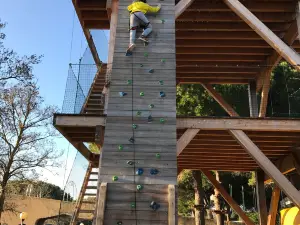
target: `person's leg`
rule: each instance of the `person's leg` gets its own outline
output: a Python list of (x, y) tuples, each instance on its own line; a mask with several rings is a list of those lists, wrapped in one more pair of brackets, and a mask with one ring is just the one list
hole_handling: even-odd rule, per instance
[(138, 39), (145, 41), (147, 41), (147, 39), (145, 39), (152, 31), (152, 26), (147, 18), (142, 12), (138, 12), (137, 14), (136, 12), (136, 15), (140, 21), (141, 24), (146, 27), (143, 32), (140, 38)]
[(136, 31), (137, 28), (139, 23), (137, 20), (136, 16), (133, 14), (131, 14), (130, 17), (130, 40), (129, 47), (128, 47), (126, 55), (130, 55), (133, 50), (135, 47)]
[(142, 36), (147, 37), (152, 31), (152, 25), (149, 23), (146, 29), (145, 28), (142, 34)]

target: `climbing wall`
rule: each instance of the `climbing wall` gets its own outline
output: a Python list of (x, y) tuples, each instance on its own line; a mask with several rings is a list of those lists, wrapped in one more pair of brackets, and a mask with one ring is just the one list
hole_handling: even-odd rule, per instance
[[(100, 183), (107, 183), (106, 200), (104, 214), (104, 224), (130, 225), (143, 224), (168, 224), (175, 224), (174, 220), (170, 223), (170, 212), (168, 208), (171, 201), (175, 201), (174, 195), (170, 199), (169, 186), (177, 184), (176, 137), (176, 80), (174, 0), (151, 0), (147, 2), (152, 5), (162, 4), (162, 9), (157, 15), (147, 15), (153, 27), (153, 31), (149, 39), (150, 43), (146, 47), (140, 40), (136, 40), (137, 45), (132, 56), (124, 56), (129, 42), (128, 22), (129, 16), (127, 9), (132, 0), (119, 0), (118, 19), (114, 55), (110, 80), (111, 80), (103, 151), (101, 156), (100, 167)], [(141, 35), (139, 31), (137, 38)]]

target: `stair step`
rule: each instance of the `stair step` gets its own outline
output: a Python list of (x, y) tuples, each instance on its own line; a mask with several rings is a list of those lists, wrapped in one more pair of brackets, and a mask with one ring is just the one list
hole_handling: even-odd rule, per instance
[(97, 188), (97, 186), (87, 186), (86, 189), (92, 190), (96, 190)]
[(91, 172), (90, 175), (98, 175), (98, 172)]
[(94, 210), (81, 210), (80, 208), (79, 213), (94, 213), (96, 211)]
[(90, 218), (78, 218), (76, 219), (77, 223), (79, 221), (92, 221), (94, 219)]
[(96, 196), (96, 193), (85, 193), (84, 196)]
[(91, 182), (95, 182), (99, 180), (97, 179), (90, 179), (87, 181)]
[(85, 111), (102, 111), (105, 109), (101, 108), (85, 108)]
[(96, 202), (94, 201), (82, 201), (82, 204), (96, 204)]

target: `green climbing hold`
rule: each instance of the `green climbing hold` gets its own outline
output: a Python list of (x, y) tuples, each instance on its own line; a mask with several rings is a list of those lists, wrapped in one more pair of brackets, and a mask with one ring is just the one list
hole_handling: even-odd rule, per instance
[(150, 103), (149, 108), (154, 108), (154, 106), (155, 105), (151, 104)]
[(132, 161), (127, 161), (127, 164), (132, 166), (133, 164), (134, 166), (134, 162)]
[(164, 63), (167, 61), (165, 59), (161, 59), (161, 62)]
[(162, 24), (166, 23), (165, 22), (165, 20), (163, 19), (161, 19)]
[(143, 67), (143, 64), (140, 64), (140, 67)]
[(113, 176), (112, 179), (113, 181), (117, 181), (118, 180), (118, 176)]
[(123, 150), (124, 148), (124, 146), (123, 145), (119, 145), (118, 148), (119, 150)]
[(144, 52), (144, 57), (148, 57), (149, 54), (146, 52), (145, 54)]
[(160, 80), (159, 83), (160, 85), (164, 85), (164, 81)]
[(135, 208), (136, 206), (136, 204), (135, 203), (131, 203), (131, 208)]
[(138, 191), (142, 190), (143, 188), (143, 186), (141, 185), (137, 185), (136, 187)]
[(141, 116), (142, 112), (141, 111), (137, 111), (136, 115), (139, 116)]
[(127, 80), (127, 84), (130, 85), (132, 84), (132, 80)]
[(136, 124), (132, 124), (132, 128), (135, 129), (137, 129), (137, 125)]
[(140, 96), (144, 96), (144, 92), (140, 92)]
[(161, 157), (160, 153), (156, 153), (156, 158), (159, 158), (157, 159), (161, 158)]
[(118, 225), (122, 225), (122, 221), (118, 221), (117, 224)]
[(164, 118), (160, 118), (160, 123), (165, 123), (165, 119)]

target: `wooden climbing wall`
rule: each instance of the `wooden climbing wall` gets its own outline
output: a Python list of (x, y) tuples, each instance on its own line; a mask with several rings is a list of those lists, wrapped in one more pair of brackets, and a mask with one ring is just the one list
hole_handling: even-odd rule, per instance
[[(100, 183), (107, 183), (106, 201), (104, 209), (104, 224), (122, 224), (126, 225), (147, 224), (168, 224), (175, 224), (176, 219), (172, 218), (172, 208), (171, 204), (175, 205), (175, 196), (169, 193), (168, 185), (177, 185), (176, 128), (176, 72), (175, 49), (175, 33), (174, 0), (148, 0), (149, 4), (155, 6), (160, 3), (163, 7), (158, 14), (147, 16), (153, 27), (153, 31), (149, 38), (150, 43), (146, 47), (140, 40), (136, 40), (137, 45), (132, 56), (124, 56), (129, 42), (128, 22), (130, 17), (126, 7), (133, 1), (129, 0), (119, 0), (119, 6), (115, 45), (111, 76), (110, 94), (109, 95), (104, 143), (100, 164)], [(157, 210), (153, 210), (150, 205), (153, 201), (160, 206)], [(98, 210), (98, 216), (102, 217)], [(137, 33), (138, 38), (141, 32)]]

